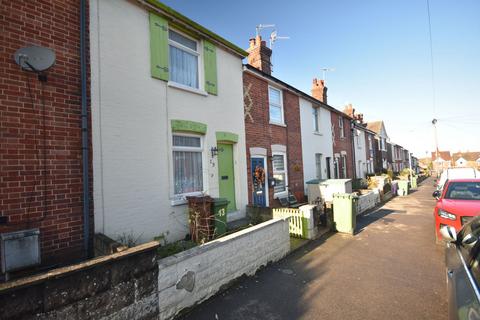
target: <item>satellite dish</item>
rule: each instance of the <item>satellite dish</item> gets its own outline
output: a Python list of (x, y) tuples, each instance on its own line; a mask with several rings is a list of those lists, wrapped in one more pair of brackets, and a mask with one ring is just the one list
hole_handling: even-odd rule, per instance
[(53, 66), (55, 62), (56, 57), (54, 51), (46, 47), (34, 46), (29, 47), (25, 47), (20, 49), (15, 52), (14, 57), (15, 62), (24, 70), (36, 72), (41, 72), (46, 70)]

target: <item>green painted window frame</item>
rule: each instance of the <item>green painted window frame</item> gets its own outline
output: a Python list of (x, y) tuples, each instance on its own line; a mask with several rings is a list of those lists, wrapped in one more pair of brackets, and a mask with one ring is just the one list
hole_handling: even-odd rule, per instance
[(198, 134), (205, 135), (207, 131), (207, 125), (203, 123), (193, 121), (185, 120), (173, 119), (172, 121), (171, 119), (171, 124), (172, 132), (185, 132)]

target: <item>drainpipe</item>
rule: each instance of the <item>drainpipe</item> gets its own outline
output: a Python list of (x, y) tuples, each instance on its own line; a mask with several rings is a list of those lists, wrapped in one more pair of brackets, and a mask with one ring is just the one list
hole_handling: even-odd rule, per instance
[(353, 171), (353, 179), (355, 179), (357, 178), (356, 173), (356, 169), (355, 150), (355, 125), (354, 121), (356, 120), (352, 120), (351, 123), (351, 141), (352, 153)]
[(89, 196), (90, 192), (89, 187), (89, 143), (88, 138), (89, 134), (88, 129), (87, 91), (87, 82), (86, 49), (86, 0), (80, 0), (80, 60), (81, 82), (81, 121), (82, 143), (82, 170), (83, 192), (83, 226), (84, 250), (85, 258), (90, 258), (90, 243), (89, 238), (90, 230), (90, 201)]

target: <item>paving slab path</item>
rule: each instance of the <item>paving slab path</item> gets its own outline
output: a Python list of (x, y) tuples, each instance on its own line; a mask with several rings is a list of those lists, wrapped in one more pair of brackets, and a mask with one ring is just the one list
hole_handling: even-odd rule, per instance
[(433, 191), (433, 180), (427, 179), (416, 191), (405, 197), (397, 197), (365, 216), (361, 217), (357, 223), (357, 232), (354, 236), (334, 234), (312, 242), (277, 263), (268, 266), (260, 271), (253, 277), (242, 279), (229, 289), (191, 310), (182, 319), (240, 320), (245, 319), (430, 319), (442, 320), (447, 318), (446, 288), (444, 266), (444, 254), (442, 246), (435, 244), (432, 213), (435, 202), (431, 195)]

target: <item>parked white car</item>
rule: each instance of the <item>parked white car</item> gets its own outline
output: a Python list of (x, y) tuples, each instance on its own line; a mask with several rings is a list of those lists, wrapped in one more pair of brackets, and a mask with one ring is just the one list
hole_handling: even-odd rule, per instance
[(480, 178), (480, 171), (473, 168), (467, 167), (456, 167), (452, 168), (448, 168), (444, 171), (442, 173), (439, 178), (437, 182), (437, 190), (442, 191), (445, 184), (448, 180), (455, 179), (469, 179)]

